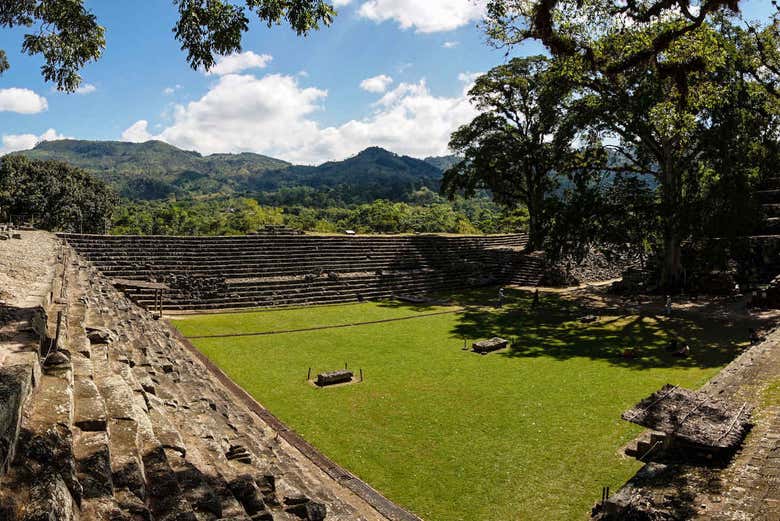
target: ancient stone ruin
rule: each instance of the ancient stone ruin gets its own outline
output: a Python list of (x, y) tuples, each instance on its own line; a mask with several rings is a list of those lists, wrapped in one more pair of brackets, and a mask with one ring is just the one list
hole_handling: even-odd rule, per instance
[(106, 278), (71, 250), (65, 248), (40, 295), (22, 305), (0, 305), (0, 519), (7, 521), (56, 521), (258, 520), (297, 521), (345, 520), (418, 520), (318, 452), (235, 385), (165, 322), (159, 321), (115, 289)]
[(499, 350), (504, 349), (508, 346), (509, 342), (507, 340), (497, 337), (493, 337), (493, 338), (486, 340), (475, 342), (472, 347), (473, 351), (480, 354), (486, 354), (495, 351)]
[[(526, 244), (526, 235), (480, 236), (314, 236), (275, 233), (253, 236), (211, 237), (169, 237), (60, 235), (108, 278), (126, 281), (147, 281), (165, 283), (170, 289), (162, 294), (162, 310), (194, 310), (319, 304), (388, 298), (400, 295), (422, 295), (436, 292), (499, 283), (539, 284), (544, 270), (543, 258), (520, 251)], [(148, 308), (155, 308), (155, 290), (137, 285), (124, 284), (124, 291), (135, 303)]]
[(351, 382), (354, 375), (352, 371), (344, 369), (335, 371), (322, 373), (318, 374), (315, 382), (317, 386), (323, 387)]
[(732, 451), (739, 446), (751, 426), (750, 422), (751, 410), (746, 404), (732, 404), (705, 394), (671, 385), (667, 385), (640, 402), (633, 408), (623, 413), (623, 419), (666, 435), (665, 448), (674, 448), (709, 452)]

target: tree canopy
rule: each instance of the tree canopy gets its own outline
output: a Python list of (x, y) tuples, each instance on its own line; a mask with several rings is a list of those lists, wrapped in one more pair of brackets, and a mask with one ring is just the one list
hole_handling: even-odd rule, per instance
[[(332, 5), (323, 0), (245, 0), (241, 3), (225, 0), (172, 0), (178, 11), (178, 19), (172, 31), (187, 55), (187, 61), (194, 70), (200, 67), (208, 70), (215, 64), (217, 55), (227, 55), (241, 50), (242, 35), (249, 29), (249, 12), (270, 26), (286, 23), (301, 36), (331, 22), (336, 13)], [(105, 30), (99, 23), (96, 17), (84, 4), (84, 0), (1, 0), (0, 5), (0, 28), (27, 27), (31, 31), (24, 36), (22, 51), (29, 55), (41, 55), (45, 61), (40, 70), (46, 81), (53, 82), (59, 90), (73, 92), (81, 83), (79, 72), (87, 63), (100, 59), (105, 47)], [(10, 67), (5, 51), (0, 48), (0, 75)], [(134, 3), (127, 8), (138, 8)]]
[[(652, 242), (661, 260), (661, 283), (668, 287), (679, 283), (684, 269), (682, 243), (704, 232), (703, 228), (721, 222), (708, 232), (718, 234), (749, 234), (757, 219), (750, 193), (778, 146), (776, 85), (779, 42), (776, 20), (754, 25), (739, 18), (740, 1), (640, 0), (632, 1), (588, 0), (494, 0), (489, 3), (486, 29), (494, 44), (510, 46), (532, 38), (541, 42), (550, 52), (554, 66), (572, 85), (573, 94), (567, 122), (582, 140), (586, 136), (605, 145), (619, 160), (597, 175), (618, 171), (653, 178), (657, 199), (645, 239)], [(614, 236), (611, 226), (596, 226), (600, 220), (585, 217), (580, 220), (591, 227), (582, 233), (562, 233), (579, 241), (602, 231)], [(567, 198), (571, 204), (581, 205), (598, 184), (597, 180), (577, 180), (572, 184), (584, 192)], [(559, 214), (558, 222), (577, 223), (570, 215), (582, 215), (582, 208)], [(623, 183), (619, 190), (644, 190), (640, 184)], [(725, 220), (719, 204), (732, 213)], [(646, 214), (648, 207), (645, 203), (638, 212)]]
[[(507, 0), (489, 0), (485, 25), (487, 34), (495, 45), (514, 45), (527, 40), (539, 40), (555, 57), (578, 58), (589, 68), (615, 74), (646, 63), (667, 51), (677, 40), (695, 31), (712, 19), (724, 14), (738, 14), (747, 0)], [(631, 40), (623, 47), (618, 49), (602, 44), (616, 37)], [(773, 0), (773, 4), (780, 14), (780, 6)]]
[(548, 221), (547, 198), (556, 185), (556, 175), (564, 172), (572, 157), (571, 144), (573, 135), (565, 124), (567, 104), (571, 95), (571, 83), (550, 65), (550, 61), (541, 55), (527, 58), (517, 58), (490, 71), (477, 79), (469, 94), (473, 103), (481, 113), (470, 123), (461, 127), (452, 136), (449, 147), (463, 157), (462, 161), (448, 170), (443, 178), (443, 190), (451, 197), (462, 190), (468, 196), (480, 189), (489, 189), (498, 203), (510, 208), (523, 204), (529, 211), (529, 248), (536, 249), (543, 245)]
[(35, 161), (16, 156), (5, 156), (0, 159), (0, 213), (17, 222), (22, 219), (32, 221), (41, 229), (93, 233), (104, 233), (109, 227), (113, 210), (118, 201), (116, 194), (106, 185), (82, 170), (61, 162), (51, 161)]

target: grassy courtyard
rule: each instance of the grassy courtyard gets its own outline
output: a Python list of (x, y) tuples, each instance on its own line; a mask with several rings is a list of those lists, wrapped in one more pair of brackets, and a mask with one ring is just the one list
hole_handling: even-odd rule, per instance
[[(697, 388), (733, 357), (745, 336), (746, 326), (693, 314), (668, 319), (651, 315), (622, 315), (620, 309), (607, 311), (596, 324), (584, 325), (577, 320), (586, 311), (573, 302), (547, 295), (538, 310), (531, 310), (530, 295), (509, 290), (505, 308), (420, 306), (395, 303), (371, 303), (298, 309), (184, 317), (173, 323), (204, 352), (259, 401), (333, 459), (391, 498), (429, 521), (584, 519), (603, 486), (619, 487), (640, 465), (620, 455), (620, 448), (642, 430), (619, 419), (622, 411), (667, 382)], [(319, 390), (305, 382), (309, 366), (315, 372), (342, 368), (345, 363), (366, 373), (362, 384)], [(482, 356), (462, 350), (464, 337), (471, 341), (499, 335), (515, 341), (514, 349)], [(382, 323), (263, 335), (210, 338), (204, 336), (335, 326), (410, 316), (417, 318)], [(672, 335), (691, 343), (692, 357), (681, 361), (663, 350)], [(464, 296), (473, 303), (486, 302), (488, 293)], [(629, 359), (620, 356), (626, 347), (636, 349), (638, 357)]]

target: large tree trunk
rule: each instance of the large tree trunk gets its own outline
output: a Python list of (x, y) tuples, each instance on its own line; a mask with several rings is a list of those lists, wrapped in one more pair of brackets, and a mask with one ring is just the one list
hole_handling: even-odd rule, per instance
[(680, 216), (682, 195), (681, 191), (680, 174), (675, 168), (673, 155), (668, 153), (661, 163), (662, 167), (661, 185), (662, 197), (661, 219), (663, 226), (663, 243), (661, 281), (661, 286), (666, 289), (677, 289), (683, 284), (682, 276), (683, 272), (681, 244)]
[(529, 215), (529, 234), (528, 243), (526, 247), (527, 251), (537, 251), (542, 249), (544, 245), (546, 229), (545, 231), (544, 220), (542, 213), (544, 209), (543, 196), (536, 196), (529, 199), (526, 203)]

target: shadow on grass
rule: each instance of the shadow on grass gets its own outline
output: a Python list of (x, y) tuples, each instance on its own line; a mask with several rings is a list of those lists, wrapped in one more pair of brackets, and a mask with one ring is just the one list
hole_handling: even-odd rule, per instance
[[(543, 295), (537, 308), (532, 308), (532, 294), (516, 290), (507, 290), (507, 305), (500, 309), (491, 307), (469, 308), (460, 315), (452, 334), (470, 340), (498, 336), (509, 339), (512, 345), (510, 350), (499, 355), (511, 358), (548, 357), (560, 360), (582, 357), (598, 360), (605, 360), (616, 365), (637, 369), (684, 367), (712, 368), (724, 365), (733, 359), (746, 344), (748, 327), (755, 324), (729, 322), (693, 313), (682, 312), (672, 318), (650, 314), (628, 314), (622, 309), (599, 309), (597, 313), (575, 301), (563, 299), (556, 295)], [(683, 345), (688, 344), (692, 350), (687, 358), (676, 357), (666, 349), (672, 339)], [(483, 303), (490, 294), (486, 292), (471, 292), (455, 298), (464, 303)], [(598, 321), (590, 324), (581, 323), (580, 318), (589, 314), (601, 315)]]
[(440, 311), (442, 306), (448, 306), (452, 304), (444, 300), (434, 299), (429, 302), (422, 302), (418, 303), (399, 300), (386, 300), (376, 301), (379, 307), (387, 309), (405, 309), (411, 312), (418, 313)]

